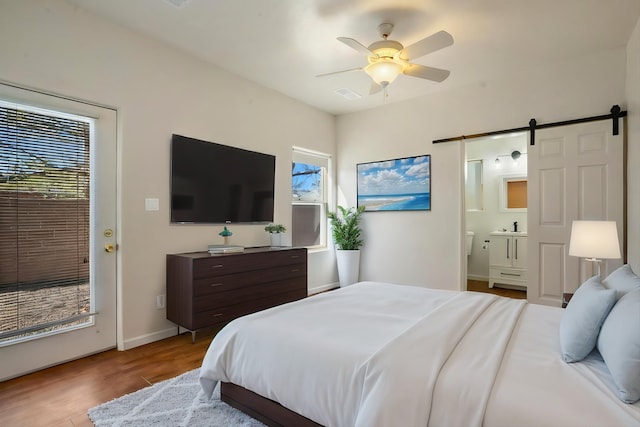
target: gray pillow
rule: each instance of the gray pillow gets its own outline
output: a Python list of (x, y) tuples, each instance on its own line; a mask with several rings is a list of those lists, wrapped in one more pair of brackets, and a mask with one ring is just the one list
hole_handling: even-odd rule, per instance
[(617, 393), (619, 398), (626, 403), (633, 403), (640, 400), (640, 288), (627, 293), (617, 302), (604, 322), (599, 336), (597, 346), (612, 376), (614, 382), (618, 389)]
[(574, 294), (566, 308), (561, 320), (559, 332), (562, 360), (568, 363), (581, 361), (595, 348), (600, 330), (603, 323), (616, 301), (616, 290), (608, 290), (602, 285), (598, 276), (593, 276), (582, 284)]
[(640, 289), (640, 278), (636, 275), (634, 273), (629, 265), (625, 264), (612, 272), (602, 282), (605, 287), (609, 289), (615, 289), (617, 293), (617, 300), (618, 300), (627, 293), (635, 289)]

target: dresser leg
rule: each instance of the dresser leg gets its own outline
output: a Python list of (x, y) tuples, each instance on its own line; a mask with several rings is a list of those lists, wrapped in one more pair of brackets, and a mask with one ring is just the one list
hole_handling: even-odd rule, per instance
[(192, 344), (196, 343), (195, 342), (196, 332), (194, 329), (192, 332), (191, 330), (192, 340)]

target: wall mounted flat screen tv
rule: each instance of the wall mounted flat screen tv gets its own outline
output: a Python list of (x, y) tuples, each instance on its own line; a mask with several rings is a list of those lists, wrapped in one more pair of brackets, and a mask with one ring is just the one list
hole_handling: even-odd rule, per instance
[(242, 223), (273, 222), (274, 211), (275, 156), (173, 134), (171, 144), (171, 182), (170, 186), (172, 223)]

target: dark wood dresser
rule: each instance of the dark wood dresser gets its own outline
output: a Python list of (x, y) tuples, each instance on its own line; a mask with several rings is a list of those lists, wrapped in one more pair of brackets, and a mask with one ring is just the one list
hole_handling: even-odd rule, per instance
[(267, 247), (256, 248), (245, 248), (244, 252), (211, 255), (207, 252), (172, 254), (166, 256), (166, 299), (167, 319), (191, 331), (194, 339), (196, 330), (226, 322), (241, 316), (278, 305), (307, 297), (307, 248)]

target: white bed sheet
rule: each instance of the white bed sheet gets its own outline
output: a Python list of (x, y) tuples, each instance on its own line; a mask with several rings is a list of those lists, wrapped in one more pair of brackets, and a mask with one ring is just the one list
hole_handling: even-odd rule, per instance
[(640, 426), (640, 402), (627, 404), (618, 399), (612, 390), (614, 386), (605, 364), (596, 350), (583, 362), (567, 364), (562, 361), (559, 343), (559, 325), (564, 310), (553, 307), (529, 304), (522, 316), (509, 346), (496, 381), (485, 416), (485, 425), (496, 426), (542, 426)]
[[(563, 310), (548, 307), (516, 304), (513, 300), (478, 294), (472, 295), (407, 286), (366, 282), (258, 313), (233, 321), (218, 334), (207, 353), (201, 371), (201, 382), (205, 391), (210, 393), (218, 380), (232, 382), (273, 400), (321, 424), (329, 426), (374, 425), (427, 425), (484, 425), (489, 426), (538, 425), (640, 425), (640, 404), (628, 405), (619, 401), (611, 391), (606, 370), (594, 355), (587, 363), (568, 365), (561, 361), (558, 340), (558, 325)], [(464, 306), (476, 299), (482, 307)]]
[(219, 332), (206, 353), (201, 370), (200, 381), (206, 393), (210, 395), (218, 381), (231, 382), (251, 390), (323, 425), (355, 425), (360, 396), (352, 391), (362, 388), (365, 372), (360, 368), (366, 360), (426, 315), (456, 296), (456, 292), (431, 290), (403, 285), (393, 289), (386, 284), (363, 282), (349, 287), (315, 296), (298, 302), (276, 307), (234, 320)]

